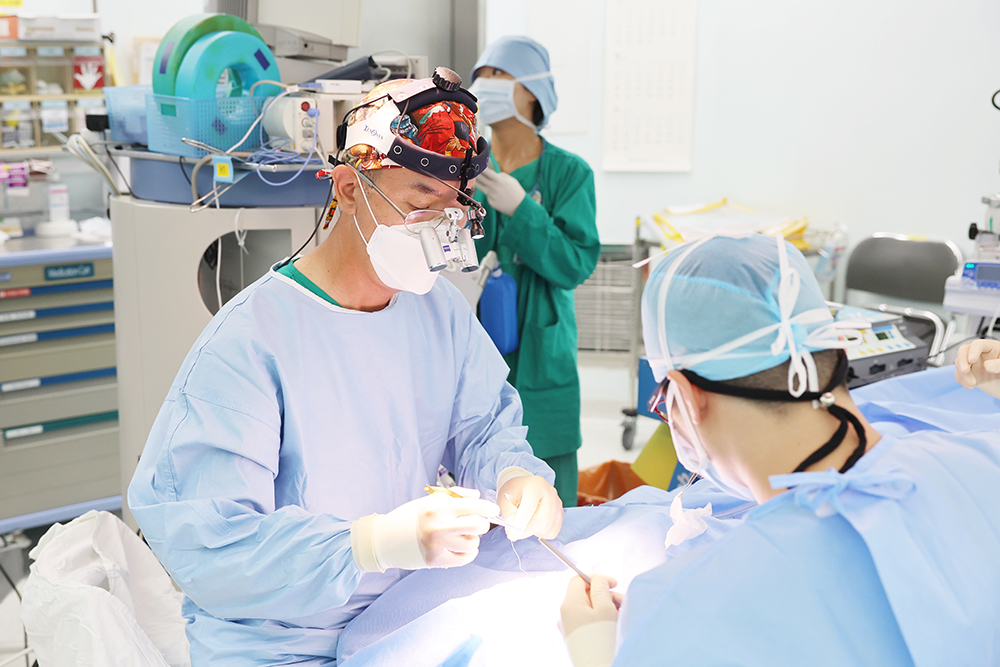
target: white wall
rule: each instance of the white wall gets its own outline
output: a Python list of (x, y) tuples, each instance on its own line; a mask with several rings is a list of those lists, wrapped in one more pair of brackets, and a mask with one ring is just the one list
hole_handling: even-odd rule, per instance
[(399, 49), (410, 55), (427, 55), (429, 72), (439, 65), (448, 66), (452, 60), (451, 30), (452, 26), (452, 3), (445, 0), (361, 0), (361, 34), (359, 47), (350, 49), (348, 57), (352, 60), (385, 49)]
[(134, 83), (133, 38), (162, 38), (175, 23), (184, 17), (204, 11), (204, 0), (172, 0), (165, 2), (150, 0), (96, 0), (97, 10), (102, 20), (102, 30), (106, 33), (113, 32), (116, 37), (115, 47), (118, 61), (126, 85)]
[[(972, 247), (966, 236), (968, 223), (982, 218), (981, 196), (1000, 188), (1000, 112), (992, 108), (989, 97), (1000, 87), (999, 3), (994, 0), (960, 0), (944, 3), (927, 0), (841, 0), (837, 3), (817, 0), (702, 0), (699, 7), (693, 172), (681, 174), (602, 173), (601, 160), (604, 0), (578, 0), (573, 8), (587, 17), (591, 39), (587, 62), (581, 63), (591, 76), (590, 123), (585, 134), (550, 135), (552, 141), (583, 156), (596, 168), (599, 228), (604, 243), (629, 243), (635, 214), (652, 212), (667, 205), (707, 201), (726, 196), (739, 203), (778, 213), (805, 214), (817, 224), (846, 223), (854, 241), (879, 230), (952, 238), (968, 253)], [(525, 31), (538, 7), (565, 6), (559, 0), (487, 0), (486, 40)], [(545, 33), (532, 35), (545, 44)], [(565, 29), (556, 23), (546, 30)]]

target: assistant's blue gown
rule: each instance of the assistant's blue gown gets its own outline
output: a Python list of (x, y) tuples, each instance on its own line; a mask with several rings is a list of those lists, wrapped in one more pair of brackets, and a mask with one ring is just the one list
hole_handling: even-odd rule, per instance
[(861, 665), (884, 666), (1000, 665), (1000, 434), (994, 430), (964, 433), (922, 430), (900, 437), (886, 435), (848, 472), (797, 473), (772, 477), (772, 485), (791, 489), (750, 512), (744, 523), (707, 547), (687, 552), (632, 580), (623, 606), (615, 665)]

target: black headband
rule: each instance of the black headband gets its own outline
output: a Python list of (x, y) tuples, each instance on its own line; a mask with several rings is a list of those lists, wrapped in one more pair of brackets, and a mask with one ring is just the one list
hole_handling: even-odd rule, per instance
[(846, 353), (842, 350), (838, 350), (838, 363), (830, 380), (826, 387), (819, 392), (805, 392), (797, 398), (785, 390), (763, 389), (758, 389), (734, 386), (722, 381), (714, 381), (704, 378), (693, 371), (686, 369), (680, 371), (692, 384), (707, 392), (736, 397), (766, 401), (795, 402), (818, 400), (824, 395), (844, 383), (848, 373), (848, 361)]

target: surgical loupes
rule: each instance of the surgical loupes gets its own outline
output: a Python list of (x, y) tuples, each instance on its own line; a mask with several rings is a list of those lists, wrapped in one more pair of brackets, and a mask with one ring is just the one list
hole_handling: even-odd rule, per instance
[(446, 208), (443, 213), (447, 220), (436, 224), (431, 223), (421, 227), (418, 234), (428, 267), (430, 271), (439, 271), (445, 268), (449, 262), (454, 262), (462, 272), (470, 272), (479, 269), (478, 257), (470, 228), (461, 225), (465, 222), (465, 212), (457, 208)]

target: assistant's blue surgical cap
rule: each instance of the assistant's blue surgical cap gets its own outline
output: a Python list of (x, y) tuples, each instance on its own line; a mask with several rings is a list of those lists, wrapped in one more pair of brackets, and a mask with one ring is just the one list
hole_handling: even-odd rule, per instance
[[(777, 238), (758, 234), (749, 234), (739, 238), (720, 236), (675, 247), (662, 259), (649, 276), (642, 296), (642, 321), (645, 346), (656, 381), (660, 382), (670, 369), (689, 369), (708, 380), (721, 381), (744, 377), (782, 364), (790, 358), (792, 347), (800, 354), (843, 346), (819, 285), (805, 257), (789, 243), (781, 241), (787, 253), (786, 286), (781, 288), (781, 261)], [(787, 315), (783, 318), (780, 300), (783, 296)], [(664, 303), (663, 286), (668, 276), (669, 280)], [(671, 266), (677, 267), (671, 278)]]
[[(475, 80), (475, 72), (482, 67), (493, 67), (501, 69), (517, 79), (550, 73), (550, 65), (548, 51), (540, 44), (527, 36), (505, 36), (494, 42), (485, 49), (472, 69), (470, 83)], [(553, 76), (536, 78), (521, 82), (538, 101), (543, 113), (543, 119), (538, 128), (544, 127), (552, 113), (556, 110), (558, 101), (555, 89)]]

